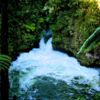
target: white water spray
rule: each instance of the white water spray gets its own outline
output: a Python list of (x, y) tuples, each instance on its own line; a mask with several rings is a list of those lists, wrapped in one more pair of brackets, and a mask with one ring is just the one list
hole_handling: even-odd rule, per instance
[[(12, 62), (12, 66), (11, 66), (9, 71), (16, 70), (20, 72), (26, 73), (22, 78), (21, 76), (19, 80), (20, 88), (24, 88), (22, 89), (27, 90), (26, 86), (27, 87), (29, 87), (32, 83), (33, 85), (33, 79), (38, 76), (45, 76), (54, 77), (52, 78), (63, 80), (70, 84), (71, 80), (75, 77), (80, 76), (84, 78), (85, 80), (89, 80), (86, 82), (90, 82), (93, 86), (93, 88), (97, 89), (99, 92), (100, 88), (98, 84), (96, 83), (99, 82), (99, 72), (96, 70), (91, 68), (87, 68), (83, 66), (80, 65), (78, 61), (74, 58), (73, 57), (69, 57), (67, 54), (59, 52), (60, 51), (54, 51), (52, 48), (52, 39), (51, 37), (45, 45), (44, 40), (43, 37), (40, 42), (40, 48), (35, 48), (30, 51), (31, 52), (26, 53), (22, 53), (18, 58), (16, 61)], [(84, 83), (87, 81), (82, 80), (80, 82)]]

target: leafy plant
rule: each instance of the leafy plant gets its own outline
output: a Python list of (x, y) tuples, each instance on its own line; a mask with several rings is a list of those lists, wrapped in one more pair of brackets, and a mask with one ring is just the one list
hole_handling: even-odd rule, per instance
[(10, 57), (6, 55), (0, 54), (0, 72), (3, 70), (9, 69), (8, 68), (11, 62), (11, 58)]
[(83, 53), (84, 51), (84, 53), (88, 52), (96, 47), (100, 45), (100, 27), (98, 27), (94, 32), (93, 34), (89, 36), (90, 37), (86, 39), (86, 40), (81, 47), (77, 54)]
[(34, 31), (36, 29), (35, 24), (31, 23), (26, 24), (22, 25), (27, 29), (28, 32), (28, 30), (31, 31), (29, 30)]

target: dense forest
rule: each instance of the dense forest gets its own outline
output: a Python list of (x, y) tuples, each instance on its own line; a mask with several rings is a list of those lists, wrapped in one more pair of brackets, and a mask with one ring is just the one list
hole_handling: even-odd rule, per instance
[[(53, 45), (54, 49), (63, 50), (61, 51), (69, 52), (69, 54), (76, 56), (76, 54), (83, 43), (95, 30), (97, 28), (100, 26), (100, 15), (99, 0), (75, 0), (77, 1), (71, 0), (47, 0), (49, 1), (41, 0), (35, 0), (34, 2), (31, 0), (20, 0), (16, 1), (12, 0), (8, 0), (8, 29), (9, 27), (8, 34), (9, 32), (8, 41), (8, 47), (9, 55), (12, 57), (14, 57), (20, 53), (24, 51), (28, 51), (34, 47), (38, 47), (38, 43), (43, 34), (43, 30), (46, 29), (47, 24), (49, 24), (49, 27), (52, 29), (53, 33)], [(100, 51), (99, 50), (99, 46), (98, 46), (95, 48), (87, 54), (81, 54), (78, 58), (81, 62), (81, 63), (86, 65), (95, 64), (99, 65), (99, 55)], [(89, 54), (92, 60), (93, 61), (89, 60), (88, 56)], [(55, 45), (58, 44), (60, 45)], [(16, 47), (17, 44), (17, 49)]]
[[(0, 86), (1, 90), (0, 95), (0, 100), (8, 100), (9, 83), (8, 76), (8, 71), (11, 60), (12, 58), (12, 61), (17, 59), (16, 58), (23, 52), (28, 52), (33, 48), (39, 48), (39, 43), (40, 39), (44, 36), (44, 30), (48, 31), (50, 28), (52, 31), (52, 41), (53, 49), (59, 51), (66, 53), (70, 56), (73, 57), (77, 58), (78, 62), (82, 65), (93, 68), (94, 66), (100, 68), (100, 0), (7, 0), (1, 0), (0, 3), (0, 53), (1, 57), (0, 59), (5, 58), (6, 58), (7, 63), (6, 61), (8, 67), (3, 69), (2, 66), (3, 63), (1, 59), (0, 64)], [(87, 46), (88, 50), (85, 52), (81, 52), (78, 56), (77, 52), (79, 51), (81, 46), (82, 46), (86, 39), (88, 39), (94, 32), (94, 38), (90, 41), (89, 42)], [(90, 97), (94, 97), (91, 100), (99, 100), (100, 95), (97, 91), (97, 94)], [(84, 95), (87, 96), (83, 93), (82, 97), (83, 99), (78, 98), (74, 99), (73, 100), (89, 100), (91, 99), (85, 99)], [(58, 99), (49, 99), (52, 100), (60, 100)], [(72, 100), (72, 97), (68, 99), (68, 100)], [(97, 37), (96, 34), (96, 28), (97, 30)], [(62, 82), (61, 82), (61, 84), (66, 84)], [(66, 100), (67, 99), (60, 99), (62, 100)], [(52, 79), (50, 79), (54, 81), (56, 80)], [(49, 80), (47, 79), (49, 83), (50, 81)], [(46, 100), (50, 100), (48, 99), (43, 99)], [(15, 96), (14, 98), (17, 100)], [(39, 100), (41, 99), (37, 99), (35, 100)], [(59, 85), (58, 88), (60, 88)], [(74, 91), (73, 88), (72, 91)], [(70, 86), (69, 89), (71, 88)], [(6, 88), (5, 90), (3, 89)], [(29, 99), (24, 99), (27, 100)]]

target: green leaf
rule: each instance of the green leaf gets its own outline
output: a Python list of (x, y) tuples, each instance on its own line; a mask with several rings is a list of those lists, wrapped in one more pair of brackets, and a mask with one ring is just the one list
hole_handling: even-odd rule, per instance
[(8, 69), (9, 66), (11, 62), (11, 58), (10, 57), (6, 55), (0, 54), (0, 71)]
[(29, 23), (22, 25), (27, 29), (25, 30), (29, 30), (34, 31), (36, 28), (34, 23)]
[(94, 49), (94, 47), (96, 47), (100, 45), (100, 27), (98, 27), (94, 32), (93, 34), (89, 36), (90, 37), (86, 39), (86, 40), (81, 47), (77, 54), (89, 52), (89, 51)]

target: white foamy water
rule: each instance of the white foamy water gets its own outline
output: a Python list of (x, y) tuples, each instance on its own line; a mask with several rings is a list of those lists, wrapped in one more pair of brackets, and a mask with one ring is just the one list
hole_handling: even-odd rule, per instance
[(16, 61), (12, 62), (12, 66), (11, 66), (9, 71), (11, 72), (13, 70), (19, 70), (17, 71), (25, 73), (22, 78), (21, 76), (19, 80), (20, 88), (24, 89), (32, 84), (33, 84), (33, 78), (37, 77), (38, 76), (49, 76), (54, 78), (57, 79), (63, 80), (70, 84), (72, 78), (79, 76), (83, 77), (87, 81), (81, 80), (80, 82), (84, 83), (88, 81), (90, 83), (91, 83), (94, 89), (100, 90), (100, 88), (97, 82), (100, 82), (99, 79), (99, 73), (96, 69), (88, 68), (85, 67), (80, 65), (78, 61), (75, 58), (71, 57), (70, 57), (66, 54), (58, 51), (54, 51), (52, 48), (52, 39), (51, 37), (45, 45), (43, 37), (40, 42), (40, 48), (35, 48), (30, 51), (31, 52), (25, 53), (20, 54), (20, 55)]

